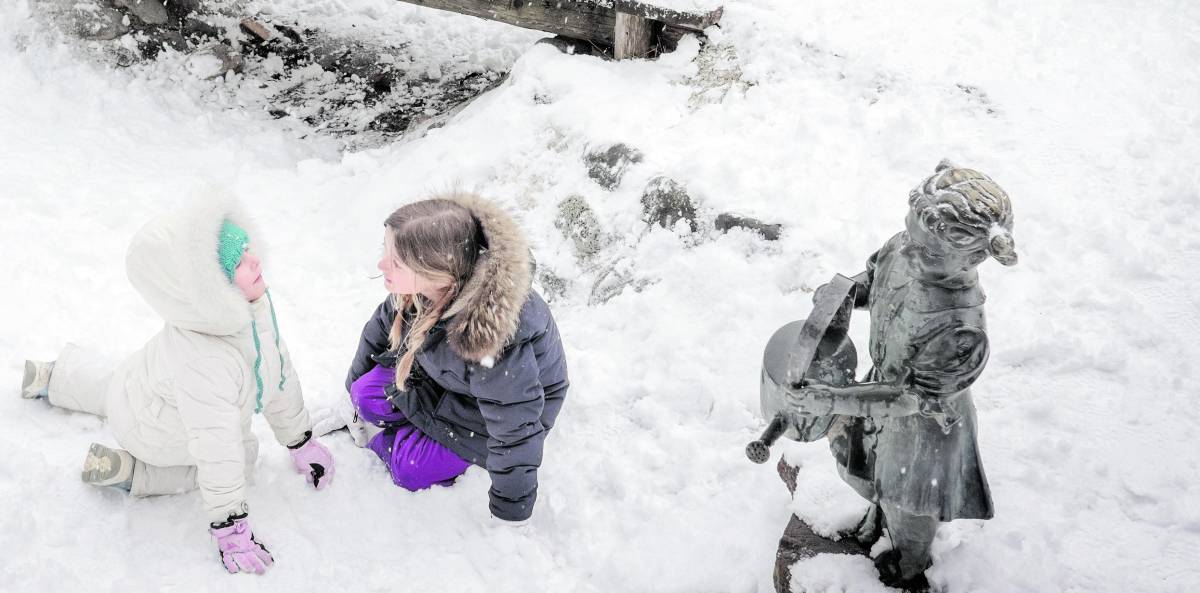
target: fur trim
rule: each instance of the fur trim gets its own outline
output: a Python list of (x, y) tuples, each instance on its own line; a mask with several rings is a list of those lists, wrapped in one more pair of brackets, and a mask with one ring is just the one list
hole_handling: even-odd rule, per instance
[(166, 322), (179, 328), (206, 334), (222, 336), (236, 334), (251, 323), (251, 309), (242, 292), (226, 278), (217, 257), (218, 233), (223, 220), (227, 218), (247, 230), (256, 254), (261, 257), (260, 236), (257, 229), (243, 213), (232, 196), (220, 189), (207, 188), (194, 194), (180, 209), (152, 219), (134, 236), (126, 257), (127, 275), (137, 291)]
[(519, 327), (521, 311), (532, 287), (531, 255), (527, 240), (513, 218), (497, 205), (473, 193), (455, 191), (433, 197), (451, 200), (467, 208), (480, 223), (487, 246), (477, 260), (473, 271), (453, 303), (442, 317), (450, 319), (447, 329), (449, 344), (456, 354), (471, 362), (482, 363), (496, 359), (515, 336)]

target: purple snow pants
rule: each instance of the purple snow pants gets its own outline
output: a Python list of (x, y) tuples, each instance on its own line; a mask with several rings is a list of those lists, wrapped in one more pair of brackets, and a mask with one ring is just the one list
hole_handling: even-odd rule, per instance
[(384, 388), (395, 380), (395, 370), (378, 365), (354, 382), (351, 387), (351, 399), (361, 419), (365, 422), (384, 427), (383, 431), (373, 437), (368, 445), (386, 464), (395, 484), (412, 491), (428, 488), (434, 484), (448, 485), (458, 476), (464, 473), (470, 464), (448, 448), (440, 444), (420, 431), (410, 423), (400, 411), (396, 410), (386, 398)]

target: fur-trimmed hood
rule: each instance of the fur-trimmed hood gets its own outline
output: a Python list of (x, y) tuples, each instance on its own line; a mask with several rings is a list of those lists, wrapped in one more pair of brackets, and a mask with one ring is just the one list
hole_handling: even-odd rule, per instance
[(126, 256), (126, 267), (129, 280), (149, 305), (169, 324), (183, 329), (216, 336), (233, 335), (251, 324), (251, 308), (242, 292), (227, 279), (219, 263), (217, 253), (219, 229), (226, 218), (247, 231), (258, 255), (262, 254), (256, 230), (231, 197), (223, 195), (214, 196), (207, 192), (202, 196), (198, 195), (184, 207), (151, 220), (134, 236)]
[(467, 208), (479, 222), (484, 241), (473, 271), (454, 302), (443, 315), (447, 322), (448, 339), (453, 351), (466, 360), (486, 365), (495, 360), (517, 333), (521, 312), (532, 287), (532, 260), (527, 240), (513, 218), (495, 204), (473, 193), (456, 191), (434, 197), (453, 201)]

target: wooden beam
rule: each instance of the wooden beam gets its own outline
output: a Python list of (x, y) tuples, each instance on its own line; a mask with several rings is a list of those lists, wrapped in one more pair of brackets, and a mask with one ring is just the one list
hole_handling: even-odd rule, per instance
[[(633, 15), (675, 26), (696, 31), (702, 31), (706, 28), (718, 23), (723, 13), (723, 6), (710, 11), (691, 12), (675, 10), (654, 5), (652, 0), (602, 0), (605, 4), (610, 5), (615, 11)], [(590, 0), (565, 0), (571, 3), (580, 4)]]
[(613, 45), (616, 12), (613, 8), (594, 1), (564, 0), (400, 0), (409, 3), (496, 21), (516, 26), (609, 45)]
[[(718, 22), (722, 15), (723, 8), (705, 12), (685, 12), (660, 7), (643, 0), (399, 0), (408, 3), (486, 19), (584, 41), (607, 48), (612, 46), (616, 59), (648, 56), (655, 46), (670, 51), (685, 32), (698, 32)], [(661, 40), (655, 40), (664, 28), (672, 32)]]
[(618, 12), (615, 18), (615, 30), (614, 57), (618, 60), (632, 58), (646, 58), (650, 53), (652, 38), (652, 22), (644, 17)]

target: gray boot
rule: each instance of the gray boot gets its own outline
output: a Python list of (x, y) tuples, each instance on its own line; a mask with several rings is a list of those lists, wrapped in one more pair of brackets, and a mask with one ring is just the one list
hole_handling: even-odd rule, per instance
[(50, 378), (55, 362), (45, 362), (25, 360), (24, 374), (21, 392), (21, 396), (26, 399), (33, 399), (47, 396)]
[(111, 449), (94, 442), (90, 447), (81, 475), (82, 481), (96, 487), (112, 486), (128, 491), (132, 488), (133, 473), (137, 462), (129, 452), (119, 449)]

